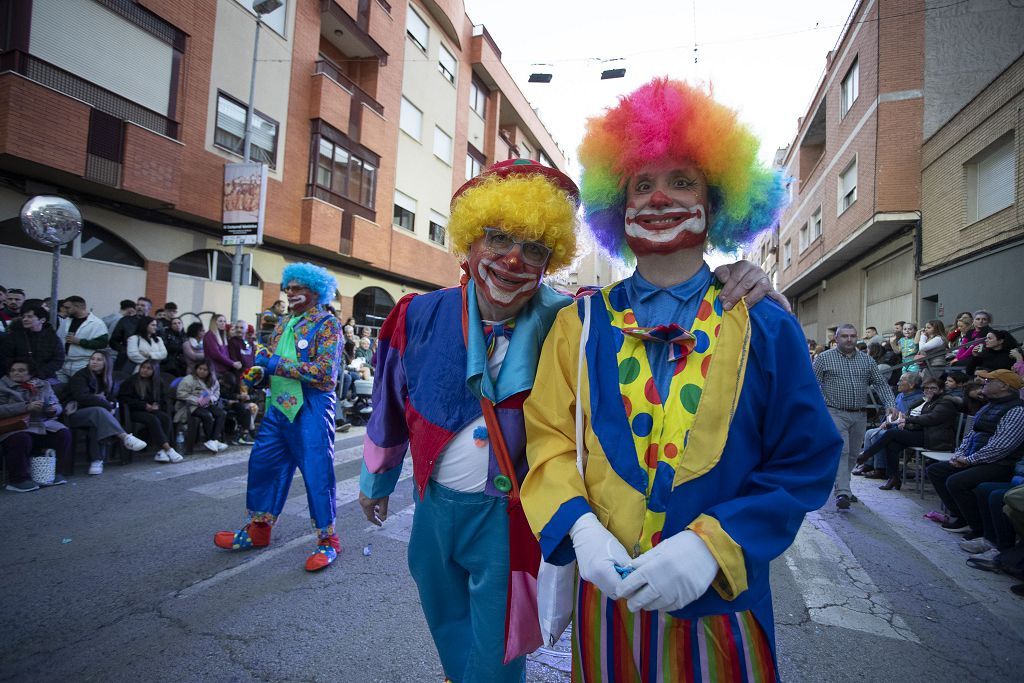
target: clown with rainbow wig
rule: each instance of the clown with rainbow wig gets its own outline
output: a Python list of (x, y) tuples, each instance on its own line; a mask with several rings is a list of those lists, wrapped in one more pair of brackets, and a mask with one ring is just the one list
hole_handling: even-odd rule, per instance
[(580, 576), (575, 603), (572, 670), (573, 681), (768, 681), (777, 679), (768, 564), (791, 544), (805, 513), (821, 506), (829, 496), (842, 446), (806, 358), (806, 346), (799, 323), (775, 302), (742, 299), (733, 307), (721, 305), (722, 284), (703, 261), (706, 248), (734, 249), (773, 227), (784, 204), (783, 178), (757, 161), (758, 142), (732, 111), (700, 89), (679, 81), (658, 78), (619, 100), (619, 104), (590, 120), (579, 152), (585, 220), (598, 243), (612, 257), (637, 263), (635, 274), (558, 313), (539, 359), (537, 387), (524, 404), (529, 470), (521, 489), (523, 507), (546, 560), (557, 565), (576, 559)]
[(334, 466), (335, 391), (341, 359), (341, 323), (326, 306), (335, 296), (336, 280), (326, 269), (307, 263), (287, 265), (281, 275), (291, 314), (278, 322), (267, 346), (258, 348), (253, 366), (264, 371), (248, 373), (245, 381), (252, 383), (269, 377), (267, 409), (249, 458), (247, 490), (247, 520), (239, 530), (218, 532), (213, 540), (218, 547), (235, 551), (266, 547), (270, 544), (271, 529), (283, 510), (296, 468), (300, 470), (306, 490), (311, 522), (317, 537), (316, 546), (304, 565), (308, 572), (318, 571), (332, 564), (340, 551), (340, 542), (335, 532), (336, 490)]

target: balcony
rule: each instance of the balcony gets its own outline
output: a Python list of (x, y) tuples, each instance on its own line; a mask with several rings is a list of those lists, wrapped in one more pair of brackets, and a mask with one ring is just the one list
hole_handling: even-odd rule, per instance
[(321, 0), (321, 36), (347, 55), (354, 58), (375, 57), (381, 66), (387, 65), (388, 53), (380, 44), (387, 41), (387, 32), (390, 28), (390, 5), (374, 0)]

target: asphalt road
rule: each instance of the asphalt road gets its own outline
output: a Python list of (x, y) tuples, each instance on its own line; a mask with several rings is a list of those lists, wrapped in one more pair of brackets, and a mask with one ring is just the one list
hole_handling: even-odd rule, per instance
[[(356, 430), (338, 439), (339, 529), (344, 550), (335, 565), (313, 576), (301, 568), (313, 546), (301, 480), (297, 479), (269, 550), (230, 554), (211, 545), (214, 531), (235, 527), (243, 520), (246, 452), (237, 448), (216, 456), (197, 455), (178, 466), (140, 460), (126, 467), (109, 466), (102, 477), (75, 476), (69, 485), (26, 494), (0, 492), (0, 634), (0, 681), (412, 681), (440, 681), (443, 677), (405, 563), (412, 509), (411, 480), (403, 479), (391, 503), (391, 516), (383, 530), (369, 526), (355, 503), (362, 435)], [(855, 491), (864, 501), (845, 514), (827, 508), (809, 515), (793, 547), (772, 566), (781, 677), (788, 681), (1017, 681), (1024, 666), (1024, 601), (1008, 592), (1013, 580), (968, 569), (953, 537), (921, 516), (938, 503), (909, 492), (882, 492), (857, 480)], [(530, 658), (529, 681), (567, 681), (567, 642)]]

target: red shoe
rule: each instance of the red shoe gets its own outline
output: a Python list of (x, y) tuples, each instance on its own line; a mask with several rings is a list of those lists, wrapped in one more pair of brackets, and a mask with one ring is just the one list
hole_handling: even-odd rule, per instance
[(217, 547), (229, 550), (244, 550), (269, 546), (272, 526), (266, 523), (254, 522), (245, 525), (242, 529), (234, 532), (230, 531), (222, 531), (215, 534), (214, 542)]
[(308, 557), (305, 565), (305, 569), (310, 572), (320, 571), (333, 563), (341, 549), (337, 534), (321, 539), (313, 553)]

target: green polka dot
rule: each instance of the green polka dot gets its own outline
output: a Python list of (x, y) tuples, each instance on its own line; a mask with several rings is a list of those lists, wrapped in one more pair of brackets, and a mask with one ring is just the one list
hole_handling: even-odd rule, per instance
[(683, 407), (690, 413), (695, 414), (701, 397), (702, 391), (700, 386), (693, 384), (687, 384), (680, 390), (680, 397)]
[(629, 384), (636, 380), (640, 373), (640, 364), (638, 360), (634, 358), (626, 358), (620, 362), (618, 369), (620, 385)]

